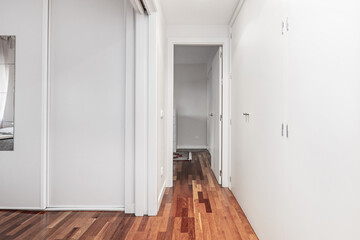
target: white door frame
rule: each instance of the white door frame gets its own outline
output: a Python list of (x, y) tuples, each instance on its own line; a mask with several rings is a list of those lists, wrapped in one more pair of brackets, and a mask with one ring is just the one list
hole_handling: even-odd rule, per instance
[[(152, 216), (156, 216), (159, 208), (157, 192), (157, 177), (158, 173), (157, 168), (158, 165), (157, 160), (158, 155), (157, 146), (157, 111), (157, 41), (157, 15), (153, 14), (148, 16), (135, 13), (135, 139), (135, 160), (134, 169), (135, 173), (134, 178), (134, 211), (136, 216), (142, 216), (147, 215)], [(132, 180), (125, 178), (125, 183)]]
[(230, 44), (229, 38), (168, 38), (168, 71), (167, 108), (168, 116), (166, 129), (167, 128), (166, 138), (167, 142), (166, 156), (167, 162), (167, 175), (166, 179), (167, 187), (173, 187), (173, 115), (174, 93), (174, 51), (175, 45), (188, 45), (209, 46), (214, 45), (223, 47), (223, 74), (224, 72), (223, 81), (223, 129), (222, 136), (223, 140), (222, 161), (222, 187), (229, 187), (230, 174), (229, 163), (230, 162), (229, 155), (229, 145), (230, 147), (229, 130), (230, 123), (229, 118), (230, 114), (229, 104), (230, 100), (229, 75), (229, 42)]
[(41, 126), (42, 130), (41, 135), (41, 195), (40, 208), (44, 210), (48, 205), (48, 178), (48, 169), (49, 153), (48, 149), (49, 143), (49, 111), (50, 113), (49, 104), (49, 65), (49, 42), (50, 23), (49, 25), (50, 17), (50, 0), (43, 0), (43, 15), (42, 38), (43, 43), (42, 64), (42, 94), (41, 98), (42, 110), (42, 119)]

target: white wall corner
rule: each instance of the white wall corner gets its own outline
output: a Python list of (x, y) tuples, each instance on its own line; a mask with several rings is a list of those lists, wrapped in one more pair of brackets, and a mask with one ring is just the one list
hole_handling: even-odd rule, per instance
[(234, 11), (232, 16), (229, 22), (229, 26), (232, 27), (236, 20), (241, 10), (243, 5), (246, 0), (240, 0), (237, 6)]

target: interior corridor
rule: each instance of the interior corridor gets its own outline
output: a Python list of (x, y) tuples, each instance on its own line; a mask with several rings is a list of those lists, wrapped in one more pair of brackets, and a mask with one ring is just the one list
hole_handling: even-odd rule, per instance
[(174, 188), (167, 188), (157, 217), (138, 217), (120, 212), (50, 212), (0, 211), (0, 240), (19, 239), (125, 239), (222, 239), (253, 240), (257, 238), (245, 215), (230, 190), (219, 186), (210, 167), (210, 155), (207, 151), (193, 152), (193, 161), (174, 161)]
[(159, 214), (162, 215), (163, 221), (168, 218), (167, 229), (164, 229), (166, 224), (161, 224), (163, 229), (159, 228), (159, 236), (164, 234), (164, 239), (170, 239), (170, 233), (176, 239), (235, 239), (248, 240), (258, 239), (241, 208), (231, 192), (228, 188), (223, 188), (218, 184), (210, 165), (211, 159), (208, 151), (193, 152), (192, 161), (174, 161), (174, 188), (166, 190)]

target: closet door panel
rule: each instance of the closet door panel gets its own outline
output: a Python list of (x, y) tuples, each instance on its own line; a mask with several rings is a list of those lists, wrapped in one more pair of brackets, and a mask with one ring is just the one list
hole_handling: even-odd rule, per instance
[(123, 1), (113, 0), (51, 0), (50, 75), (50, 131), (49, 192), (49, 201), (50, 207), (122, 207), (124, 203), (124, 95), (125, 61), (125, 33)]
[(287, 239), (355, 239), (359, 237), (360, 231), (357, 225), (360, 221), (360, 173), (360, 68), (360, 30), (359, 26), (360, 18), (360, 2), (355, 0), (334, 1), (308, 0), (297, 1), (289, 0), (289, 38), (288, 119), (289, 126), (288, 155), (284, 166), (288, 186), (287, 191), (288, 203), (286, 227), (288, 234)]
[(284, 188), (285, 182), (283, 177), (284, 143), (285, 139), (282, 135), (282, 124), (284, 120), (284, 49), (285, 37), (282, 33), (281, 24), (284, 18), (283, 2), (279, 0), (268, 1), (264, 0), (255, 0), (253, 1), (245, 1), (241, 11), (232, 30), (232, 102), (232, 143), (231, 184), (232, 190), (260, 239), (276, 240), (283, 239), (284, 211)]

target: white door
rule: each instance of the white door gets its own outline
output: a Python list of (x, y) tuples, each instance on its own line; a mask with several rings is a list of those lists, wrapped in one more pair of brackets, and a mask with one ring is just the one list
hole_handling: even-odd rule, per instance
[[(207, 110), (208, 114), (207, 121), (207, 146), (211, 156), (213, 156), (213, 145), (214, 147), (213, 139), (214, 135), (213, 137), (214, 124), (212, 102), (213, 102), (212, 97), (212, 87), (213, 89), (212, 82), (213, 84), (212, 77), (212, 68), (210, 68), (208, 72), (207, 87)], [(211, 165), (213, 165), (213, 159), (211, 159)]]
[(231, 187), (234, 194), (240, 202), (249, 203), (246, 208), (250, 211), (259, 230), (259, 239), (283, 239), (284, 231), (283, 213), (286, 212), (284, 197), (283, 165), (284, 145), (285, 139), (282, 135), (282, 124), (284, 120), (284, 55), (283, 51), (285, 35), (282, 34), (283, 8), (282, 0), (274, 0), (270, 1), (246, 1), (238, 18), (232, 30), (232, 82), (231, 86), (232, 96), (232, 138)]
[(212, 92), (211, 100), (210, 102), (212, 111), (211, 112), (211, 122), (210, 127), (212, 130), (212, 135), (210, 138), (212, 146), (211, 156), (212, 160), (212, 169), (220, 185), (221, 183), (222, 159), (222, 83), (221, 85), (222, 79), (222, 46), (216, 53), (213, 60), (212, 65), (212, 80), (211, 78)]
[(125, 56), (124, 21), (123, 1), (111, 0), (51, 0), (51, 17), (50, 96), (50, 131), (49, 190), (49, 207), (112, 208), (121, 208), (124, 204), (124, 98), (124, 78), (125, 64), (123, 56)]
[(288, 229), (287, 239), (358, 239), (360, 234), (359, 222), (360, 218), (360, 210), (359, 206), (360, 198), (359, 184), (360, 154), (359, 148), (360, 144), (360, 47), (360, 30), (359, 26), (360, 18), (360, 2), (356, 0), (347, 0), (341, 1), (303, 0), (301, 1), (289, 1), (288, 9), (289, 29), (288, 35), (289, 41), (289, 79), (288, 87), (289, 95), (288, 122), (289, 126), (288, 153), (284, 168), (287, 175), (287, 191), (288, 212), (286, 224), (283, 228)]

